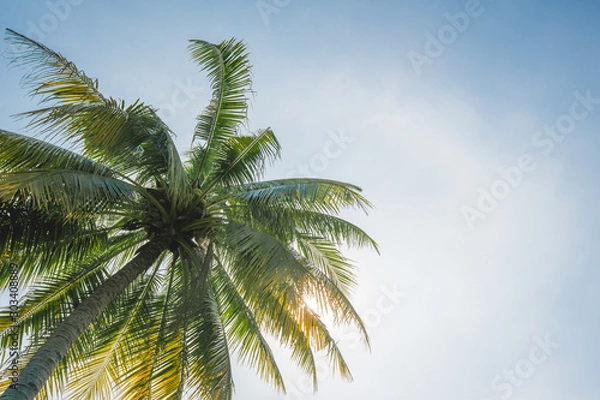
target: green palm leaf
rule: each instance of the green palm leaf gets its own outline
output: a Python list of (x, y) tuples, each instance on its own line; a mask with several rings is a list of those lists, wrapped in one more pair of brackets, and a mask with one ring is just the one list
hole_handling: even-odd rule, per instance
[(56, 169), (86, 172), (99, 176), (113, 178), (117, 176), (117, 173), (109, 168), (90, 159), (56, 145), (51, 144), (34, 138), (6, 131), (0, 129), (0, 170), (7, 171), (12, 171), (36, 169)]
[(251, 89), (251, 67), (248, 61), (248, 56), (244, 42), (233, 40), (224, 41), (217, 45), (199, 40), (190, 41), (189, 49), (193, 60), (200, 65), (202, 69), (206, 71), (213, 91), (209, 106), (199, 115), (194, 134), (194, 141), (199, 140), (203, 142), (200, 146), (203, 150), (198, 161), (198, 165), (194, 169), (198, 173), (193, 177), (195, 182), (205, 178), (207, 173), (205, 169), (224, 156), (224, 143), (230, 138), (235, 136), (240, 125), (246, 118), (248, 103), (247, 94)]
[[(209, 192), (211, 188), (218, 184), (225, 187), (232, 185), (240, 185), (257, 180), (261, 177), (265, 170), (266, 162), (272, 162), (279, 157), (280, 151), (280, 146), (272, 130), (267, 129), (259, 132), (256, 136), (233, 136), (224, 141), (223, 146), (223, 155), (221, 159), (213, 163), (210, 176), (206, 185), (203, 189), (204, 192)], [(204, 151), (193, 152), (192, 168), (199, 168), (201, 159)], [(198, 176), (198, 170), (192, 169), (191, 176)]]
[(0, 199), (7, 201), (19, 195), (31, 198), (36, 208), (42, 209), (51, 208), (57, 208), (68, 215), (78, 215), (114, 209), (126, 200), (134, 200), (138, 190), (135, 186), (117, 179), (99, 176), (92, 173), (59, 169), (35, 169), (0, 174)]
[(238, 352), (240, 360), (257, 371), (262, 379), (273, 385), (278, 389), (285, 392), (285, 387), (282, 376), (271, 349), (266, 339), (261, 332), (261, 326), (256, 317), (237, 289), (221, 263), (219, 261), (213, 271), (212, 281), (215, 288), (219, 311), (226, 331), (226, 335), (232, 344), (232, 350)]
[(22, 80), (23, 85), (31, 90), (30, 95), (41, 96), (43, 102), (63, 104), (70, 104), (84, 102), (96, 103), (105, 100), (98, 90), (98, 81), (88, 77), (72, 63), (58, 53), (35, 41), (8, 28), (6, 38), (8, 45), (8, 56), (12, 59), (12, 63), (17, 66), (26, 67), (32, 69)]

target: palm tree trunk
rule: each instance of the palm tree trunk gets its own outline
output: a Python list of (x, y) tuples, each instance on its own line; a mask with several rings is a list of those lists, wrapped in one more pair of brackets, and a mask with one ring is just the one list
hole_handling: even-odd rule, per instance
[(15, 388), (9, 388), (0, 396), (0, 400), (30, 400), (34, 398), (48, 380), (54, 370), (76, 340), (80, 335), (119, 294), (142, 273), (155, 263), (162, 252), (167, 249), (167, 244), (161, 241), (155, 240), (146, 244), (139, 249), (135, 257), (120, 270), (100, 286), (88, 297), (57, 327), (49, 338), (38, 350), (20, 374)]

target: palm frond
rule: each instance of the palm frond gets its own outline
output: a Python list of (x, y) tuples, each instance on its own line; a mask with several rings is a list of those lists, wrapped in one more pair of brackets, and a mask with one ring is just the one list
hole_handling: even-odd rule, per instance
[(189, 397), (194, 398), (203, 398), (215, 400), (231, 400), (234, 389), (229, 345), (223, 324), (220, 316), (219, 309), (212, 287), (208, 285), (205, 295), (192, 317), (190, 327), (188, 340), (189, 354), (189, 376), (186, 380), (189, 388)]
[[(304, 278), (302, 269), (291, 267), (299, 262), (296, 257), (287, 246), (275, 237), (267, 233), (239, 223), (234, 221), (230, 221), (221, 228), (221, 233), (216, 242), (223, 255), (227, 257), (227, 262), (243, 263), (244, 267), (230, 271), (236, 276), (237, 281), (242, 282), (258, 290), (268, 290), (271, 285), (289, 281), (299, 281)], [(256, 286), (261, 283), (264, 287)]]
[(111, 97), (100, 103), (77, 103), (36, 109), (20, 115), (30, 119), (29, 126), (42, 134), (51, 138), (58, 137), (81, 145), (84, 155), (107, 165), (123, 174), (127, 174), (140, 169), (148, 174), (150, 169), (155, 168), (157, 173), (164, 173), (167, 169), (169, 138), (168, 130), (156, 115), (152, 108), (138, 101), (128, 105)]
[(50, 102), (54, 104), (69, 104), (85, 102), (92, 103), (103, 102), (104, 98), (98, 90), (98, 81), (88, 77), (71, 62), (62, 56), (42, 44), (12, 30), (7, 28), (6, 36), (8, 50), (7, 54), (13, 65), (30, 68), (30, 72), (25, 75), (22, 81), (23, 85), (31, 89), (31, 96), (41, 96), (41, 102)]
[(251, 89), (251, 67), (249, 63), (245, 43), (232, 39), (218, 44), (214, 44), (199, 40), (190, 41), (189, 49), (193, 60), (200, 65), (202, 69), (206, 71), (212, 88), (212, 98), (208, 107), (198, 117), (198, 121), (194, 134), (194, 141), (200, 140), (204, 143), (197, 145), (203, 149), (196, 169), (197, 175), (193, 177), (194, 183), (206, 177), (205, 168), (209, 168), (215, 160), (222, 156), (224, 142), (229, 138), (236, 135), (238, 127), (246, 118), (248, 103), (247, 94)]
[(367, 348), (370, 348), (370, 340), (364, 323), (348, 297), (335, 281), (328, 277), (327, 274), (315, 266), (306, 258), (302, 254), (297, 253), (299, 264), (293, 264), (294, 268), (300, 265), (305, 272), (306, 278), (303, 283), (299, 288), (302, 298), (311, 298), (316, 301), (320, 309), (332, 315), (336, 324), (352, 324), (358, 329), (363, 341)]
[(222, 208), (223, 212), (230, 218), (244, 224), (259, 228), (268, 232), (275, 233), (281, 237), (287, 237), (296, 240), (301, 236), (311, 236), (320, 237), (337, 244), (345, 244), (356, 248), (369, 247), (378, 251), (378, 246), (374, 239), (361, 229), (350, 222), (329, 213), (307, 210), (288, 202), (273, 203), (261, 201), (238, 201), (231, 199)]
[(304, 235), (297, 239), (297, 246), (300, 254), (303, 254), (307, 261), (312, 265), (317, 268), (334, 284), (341, 289), (346, 296), (355, 288), (357, 281), (353, 266), (349, 259), (343, 256), (337, 247), (327, 240), (317, 237), (313, 237)]
[(20, 170), (39, 169), (54, 169), (86, 172), (100, 176), (113, 178), (117, 176), (116, 172), (107, 167), (81, 155), (63, 148), (41, 140), (0, 129), (0, 171), (5, 172), (11, 172)]
[[(115, 309), (118, 313), (119, 318), (111, 318), (112, 323), (104, 328), (97, 336), (97, 341), (94, 351), (85, 358), (85, 367), (73, 372), (67, 389), (74, 397), (84, 400), (94, 400), (100, 398), (110, 398), (113, 392), (113, 386), (120, 379), (121, 370), (126, 368), (130, 363), (131, 355), (144, 350), (148, 342), (143, 315), (143, 306), (146, 302), (157, 277), (160, 262), (157, 262), (151, 273), (146, 277), (142, 276), (131, 288), (121, 295), (123, 301), (115, 300), (119, 305)], [(110, 311), (108, 309), (105, 313), (114, 315)]]
[(112, 209), (127, 200), (134, 200), (136, 194), (140, 194), (139, 188), (115, 178), (99, 176), (89, 172), (55, 169), (38, 169), (34, 170), (24, 170), (0, 174), (0, 199), (6, 202), (17, 196), (31, 197), (35, 207), (42, 210), (55, 208), (69, 215), (75, 216), (83, 214), (98, 213)]
[[(21, 284), (26, 286), (39, 277), (48, 276), (62, 269), (71, 264), (81, 261), (88, 255), (100, 250), (107, 244), (107, 239), (110, 228), (104, 229), (99, 228), (96, 222), (87, 218), (83, 219), (76, 219), (66, 214), (52, 210), (39, 209), (33, 206), (31, 199), (27, 200), (16, 199), (12, 201), (0, 201), (0, 254), (7, 254), (2, 257), (5, 261), (18, 265)], [(0, 286), (5, 287), (10, 276), (8, 268), (1, 268), (0, 273)]]
[(214, 291), (209, 280), (209, 272), (213, 257), (211, 244), (207, 244), (206, 252), (202, 254), (197, 250), (184, 246), (181, 256), (188, 268), (184, 269), (185, 282), (184, 287), (185, 293), (184, 308), (182, 312), (186, 317), (185, 333), (183, 346), (186, 352), (188, 363), (180, 392), (192, 398), (202, 398), (218, 400), (230, 400), (233, 393), (233, 384), (229, 346)]
[(289, 288), (281, 287), (260, 295), (253, 293), (243, 292), (244, 298), (253, 310), (264, 330), (275, 337), (281, 345), (291, 350), (291, 359), (302, 371), (310, 376), (315, 392), (318, 387), (318, 376), (314, 350), (311, 341), (311, 332), (306, 329), (305, 321), (294, 317), (294, 312), (303, 303), (297, 298), (290, 299), (288, 295), (290, 292)]
[(260, 325), (252, 311), (240, 294), (221, 263), (218, 260), (213, 270), (212, 281), (224, 326), (227, 338), (232, 344), (232, 350), (238, 352), (241, 361), (257, 371), (260, 377), (267, 382), (275, 386), (275, 388), (285, 393), (285, 387), (282, 376), (271, 349), (266, 339), (262, 334)]
[[(246, 183), (256, 181), (262, 177), (265, 167), (267, 161), (273, 162), (280, 155), (280, 146), (276, 138), (271, 129), (267, 129), (259, 132), (256, 136), (236, 136), (228, 138), (223, 145), (223, 155), (220, 160), (214, 162), (212, 167), (211, 172), (206, 184), (202, 189), (204, 193), (209, 192), (212, 187), (218, 184), (224, 187), (232, 185), (242, 185)], [(194, 172), (197, 167), (197, 158), (192, 158), (192, 166)]]
[[(177, 384), (169, 385), (169, 376), (175, 376), (175, 371), (179, 371), (180, 367), (171, 368), (172, 364), (165, 362), (173, 353), (169, 347), (170, 342), (168, 338), (178, 330), (174, 324), (177, 319), (174, 312), (172, 293), (173, 293), (173, 285), (177, 283), (174, 278), (179, 265), (177, 257), (173, 257), (167, 271), (170, 279), (162, 279), (163, 287), (160, 295), (154, 297), (147, 307), (149, 322), (146, 333), (149, 340), (148, 347), (137, 352), (137, 357), (130, 359), (128, 371), (119, 381), (119, 398), (126, 400), (136, 400), (140, 399), (151, 400), (155, 398), (170, 398), (177, 390)], [(176, 365), (180, 357), (174, 357)], [(180, 339), (173, 341), (177, 344)]]
[[(274, 207), (284, 205), (301, 209), (319, 212), (338, 214), (344, 208), (348, 207), (361, 209), (366, 212), (373, 205), (360, 194), (362, 190), (357, 186), (338, 181), (312, 178), (294, 178), (288, 179), (264, 181), (232, 187), (228, 192), (230, 198), (238, 198), (244, 201), (256, 203), (260, 202), (265, 205), (269, 205)], [(217, 202), (226, 200), (226, 196)]]
[(56, 326), (78, 304), (106, 279), (108, 263), (116, 257), (135, 248), (142, 240), (139, 235), (130, 233), (117, 238), (113, 238), (105, 251), (94, 256), (84, 262), (66, 265), (61, 269), (36, 280), (35, 284), (29, 292), (21, 300), (20, 315), (18, 319), (13, 322), (9, 317), (9, 309), (0, 309), (0, 345), (6, 345), (4, 341), (9, 331), (20, 326), (26, 326), (29, 331), (43, 330), (44, 326)]
[(349, 367), (340, 350), (335, 339), (331, 335), (327, 327), (316, 312), (306, 303), (300, 307), (289, 311), (290, 313), (297, 322), (302, 326), (304, 330), (311, 339), (313, 344), (317, 351), (326, 351), (329, 357), (333, 373), (339, 373), (341, 377), (349, 381), (353, 380)]
[(111, 98), (105, 98), (98, 90), (98, 82), (88, 77), (71, 62), (59, 54), (43, 45), (8, 28), (6, 38), (9, 43), (9, 57), (15, 65), (31, 69), (23, 78), (23, 85), (31, 89), (32, 96), (41, 96), (40, 102), (50, 105), (20, 115), (31, 119), (30, 126), (52, 135), (59, 135), (83, 144), (84, 154), (96, 160), (103, 160), (120, 172), (125, 173), (135, 170), (131, 164), (137, 157), (138, 163), (132, 163), (152, 176), (152, 172), (169, 171), (177, 171), (178, 182), (183, 182), (183, 168), (179, 159), (174, 154), (174, 145), (170, 137), (171, 133), (164, 123), (157, 116), (154, 109), (138, 101), (128, 106)]

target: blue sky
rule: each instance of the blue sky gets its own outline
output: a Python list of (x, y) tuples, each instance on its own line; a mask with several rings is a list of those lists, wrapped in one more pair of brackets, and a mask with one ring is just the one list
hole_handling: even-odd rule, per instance
[[(305, 174), (344, 180), (359, 184), (376, 207), (369, 216), (347, 213), (379, 241), (383, 253), (351, 252), (360, 269), (361, 283), (354, 298), (369, 326), (373, 342), (372, 354), (355, 345), (352, 332), (338, 332), (354, 374), (354, 383), (341, 382), (323, 371), (319, 392), (313, 396), (297, 370), (286, 363), (285, 351), (279, 352), (291, 392), (287, 399), (497, 399), (598, 399), (600, 362), (599, 262), (600, 218), (598, 199), (600, 97), (598, 20), (600, 8), (596, 2), (490, 0), (452, 1), (407, 0), (403, 2), (272, 0), (256, 1), (150, 1), (102, 2), (94, 0), (3, 1), (0, 5), (0, 26), (29, 34), (76, 62), (88, 75), (99, 78), (102, 92), (131, 101), (139, 98), (158, 107), (175, 132), (182, 151), (189, 146), (194, 119), (208, 101), (209, 85), (185, 52), (188, 38), (220, 41), (234, 36), (246, 40), (252, 55), (255, 96), (250, 114), (251, 128), (273, 127), (283, 146), (283, 159), (271, 168), (268, 177)], [(23, 123), (9, 116), (35, 107), (19, 84), (21, 71), (0, 65), (0, 128), (23, 132)], [(236, 399), (282, 399), (274, 391), (243, 367), (236, 369)], [(428, 62), (415, 68), (415, 53)]]

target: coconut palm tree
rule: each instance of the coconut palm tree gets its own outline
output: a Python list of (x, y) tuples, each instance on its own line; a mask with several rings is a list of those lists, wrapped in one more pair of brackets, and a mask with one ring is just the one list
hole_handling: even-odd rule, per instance
[[(188, 46), (192, 58), (208, 76), (212, 90), (210, 103), (197, 119), (191, 150), (182, 158), (173, 144), (172, 133), (152, 107), (139, 101), (129, 104), (101, 94), (96, 80), (90, 78), (60, 54), (12, 30), (6, 30), (13, 64), (29, 69), (23, 82), (40, 101), (41, 108), (22, 114), (39, 134), (33, 137), (0, 130), (0, 254), (7, 265), (18, 265), (20, 287), (28, 290), (16, 307), (4, 309), (0, 325), (0, 339), (4, 350), (19, 342), (23, 367), (16, 383), (5, 378), (2, 400), (44, 398), (65, 392), (72, 399), (231, 399), (233, 390), (232, 354), (278, 390), (285, 391), (284, 382), (268, 342), (269, 336), (290, 350), (292, 360), (317, 383), (315, 356), (326, 351), (333, 369), (348, 379), (352, 375), (321, 314), (331, 316), (334, 323), (355, 325), (369, 344), (364, 325), (348, 298), (356, 281), (353, 266), (341, 252), (340, 245), (377, 248), (375, 242), (361, 229), (338, 216), (344, 208), (368, 209), (370, 205), (357, 186), (332, 180), (299, 178), (261, 181), (265, 166), (279, 157), (280, 145), (270, 128), (251, 133), (246, 129), (248, 96), (251, 91), (251, 70), (245, 44), (234, 39), (215, 44), (193, 39)], [(0, 273), (0, 284), (4, 289), (14, 277), (5, 266)], [(4, 352), (4, 366), (12, 362), (10, 353)]]

